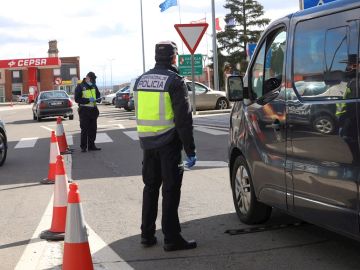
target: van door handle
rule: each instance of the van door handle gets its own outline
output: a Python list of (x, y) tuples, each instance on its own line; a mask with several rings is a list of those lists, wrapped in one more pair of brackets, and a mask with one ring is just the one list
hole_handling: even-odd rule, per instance
[(265, 126), (268, 128), (272, 128), (276, 130), (276, 131), (280, 131), (280, 129), (281, 125), (279, 120), (275, 120), (274, 123), (273, 123)]

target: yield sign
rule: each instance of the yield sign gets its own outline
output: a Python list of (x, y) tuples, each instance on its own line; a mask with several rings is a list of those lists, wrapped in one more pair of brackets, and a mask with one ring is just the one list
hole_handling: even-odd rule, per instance
[(209, 24), (205, 23), (198, 23), (196, 24), (175, 24), (174, 26), (176, 30), (179, 34), (181, 38), (192, 55), (193, 54), (194, 54)]

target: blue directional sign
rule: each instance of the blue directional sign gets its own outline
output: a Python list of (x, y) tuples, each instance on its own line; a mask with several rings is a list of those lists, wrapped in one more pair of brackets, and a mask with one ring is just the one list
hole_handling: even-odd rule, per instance
[(251, 59), (254, 52), (257, 44), (255, 43), (248, 43), (247, 46), (247, 50), (248, 48), (247, 52), (247, 56)]
[(302, 0), (303, 4), (303, 8), (305, 9), (313, 7), (320, 5), (322, 5), (330, 2), (337, 1), (335, 0)]

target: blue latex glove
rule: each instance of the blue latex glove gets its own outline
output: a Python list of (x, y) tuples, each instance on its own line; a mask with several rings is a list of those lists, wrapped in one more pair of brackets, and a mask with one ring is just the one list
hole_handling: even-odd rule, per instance
[(189, 168), (193, 167), (196, 163), (197, 159), (196, 155), (194, 156), (190, 156), (189, 158), (189, 155), (186, 159), (186, 161), (185, 165), (188, 169)]
[(91, 102), (95, 102), (95, 99), (92, 97), (90, 97), (89, 100)]

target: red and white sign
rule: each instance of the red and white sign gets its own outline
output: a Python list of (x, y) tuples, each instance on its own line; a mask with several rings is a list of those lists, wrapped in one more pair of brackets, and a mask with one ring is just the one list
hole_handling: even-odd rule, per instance
[(187, 47), (191, 54), (194, 54), (200, 42), (208, 27), (208, 23), (198, 23), (194, 24), (175, 24), (174, 26), (176, 30)]
[(4, 60), (0, 60), (0, 68), (9, 69), (19, 68), (38, 67), (49, 67), (60, 66), (61, 62), (59, 58), (57, 57), (54, 57), (50, 58), (36, 58), (20, 59)]
[(62, 81), (63, 80), (59, 77), (55, 78), (55, 81), (54, 81), (56, 85), (61, 85)]

